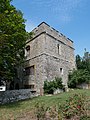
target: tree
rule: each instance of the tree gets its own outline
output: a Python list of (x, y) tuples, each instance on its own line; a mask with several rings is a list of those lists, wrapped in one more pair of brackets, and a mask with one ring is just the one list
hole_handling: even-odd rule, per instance
[(83, 63), (83, 68), (88, 70), (88, 71), (90, 75), (90, 53), (85, 51), (83, 58), (82, 65)]
[(90, 56), (89, 52), (86, 52), (85, 50), (84, 55), (82, 58), (78, 55), (76, 55), (76, 61), (77, 69), (87, 69), (89, 72), (90, 74)]
[(78, 69), (80, 70), (76, 70), (69, 74), (69, 78), (68, 85), (70, 88), (76, 88), (77, 85), (85, 82), (86, 83), (90, 83), (90, 76), (89, 72), (85, 69), (84, 70), (82, 69)]
[(11, 1), (13, 0), (0, 0), (0, 79), (5, 80), (13, 80), (16, 75), (16, 67), (21, 63), (24, 58), (24, 48), (28, 35), (25, 29), (25, 20), (23, 19), (23, 15), (21, 11), (20, 10), (16, 10), (16, 9), (12, 4), (11, 6)]
[(90, 56), (89, 52), (86, 52), (85, 50), (84, 56), (82, 58), (78, 55), (76, 56), (76, 60), (77, 70), (74, 70), (71, 74), (70, 72), (69, 77), (68, 86), (74, 88), (79, 84), (86, 82), (84, 83), (90, 83)]
[(82, 58), (78, 55), (76, 55), (76, 63), (77, 69), (81, 69), (82, 65)]

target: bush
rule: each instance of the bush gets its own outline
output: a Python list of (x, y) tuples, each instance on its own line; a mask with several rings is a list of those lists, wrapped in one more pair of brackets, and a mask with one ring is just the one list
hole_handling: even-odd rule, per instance
[(64, 85), (62, 83), (62, 78), (60, 78), (56, 77), (55, 80), (51, 81), (47, 81), (47, 79), (44, 83), (44, 93), (53, 94), (56, 89), (64, 89)]
[(83, 116), (79, 119), (82, 120), (90, 120), (90, 117), (88, 116)]
[(84, 69), (78, 69), (80, 70), (75, 70), (71, 73), (69, 75), (68, 86), (71, 88), (76, 88), (76, 85), (80, 84), (86, 82), (84, 83), (89, 83), (90, 81), (90, 74), (89, 73), (86, 69), (82, 70)]
[[(86, 117), (89, 118), (89, 116), (87, 116), (88, 108), (87, 109), (88, 104), (86, 105), (87, 100), (86, 102), (87, 97), (83, 94), (74, 94), (71, 98), (70, 96), (68, 100), (66, 100), (66, 101), (62, 106), (60, 103), (59, 108), (59, 112), (62, 113), (62, 116), (67, 119), (73, 118), (74, 117), (78, 117), (82, 119), (79, 120), (84, 120), (82, 118), (87, 118)], [(83, 115), (84, 117), (82, 117)]]
[(36, 107), (35, 113), (37, 118), (37, 120), (44, 120), (46, 116), (46, 113), (49, 108), (50, 107), (46, 107), (44, 103), (36, 103), (35, 107)]
[(90, 102), (89, 98), (85, 95), (85, 92), (84, 94), (80, 93), (76, 94), (74, 94), (70, 97), (63, 103), (61, 105), (61, 102), (60, 102), (57, 104), (49, 107), (43, 103), (41, 102), (36, 104), (35, 108), (36, 107), (35, 115), (36, 113), (37, 120), (69, 120), (67, 119), (72, 120), (90, 120)]

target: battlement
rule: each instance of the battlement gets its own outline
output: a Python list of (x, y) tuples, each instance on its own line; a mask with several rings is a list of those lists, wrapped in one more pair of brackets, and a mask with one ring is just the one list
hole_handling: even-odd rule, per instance
[(35, 37), (39, 35), (40, 34), (45, 33), (49, 35), (54, 37), (56, 39), (69, 46), (72, 48), (73, 48), (73, 41), (65, 36), (65, 35), (61, 33), (46, 23), (44, 22), (42, 22), (42, 23), (38, 25), (35, 29), (32, 30), (33, 33), (34, 31), (34, 36), (32, 37)]

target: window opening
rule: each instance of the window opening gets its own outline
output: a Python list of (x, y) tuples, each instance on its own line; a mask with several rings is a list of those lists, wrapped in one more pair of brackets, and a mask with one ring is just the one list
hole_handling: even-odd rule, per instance
[(63, 76), (63, 68), (60, 68), (60, 72)]
[(27, 52), (30, 51), (30, 47), (29, 44), (26, 48)]
[(58, 55), (59, 53), (59, 44), (57, 44), (58, 50)]
[(24, 85), (25, 89), (34, 89), (34, 85)]
[(61, 54), (61, 44), (57, 44), (58, 54), (62, 55)]
[(25, 69), (25, 75), (34, 75), (34, 65), (26, 68)]

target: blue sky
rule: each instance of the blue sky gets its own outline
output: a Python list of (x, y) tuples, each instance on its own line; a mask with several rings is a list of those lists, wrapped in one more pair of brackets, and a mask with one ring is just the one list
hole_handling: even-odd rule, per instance
[(21, 10), (24, 15), (24, 18), (27, 20), (26, 25), (26, 30), (29, 31), (30, 31), (43, 21), (47, 23), (52, 27), (59, 31), (69, 38), (74, 41), (75, 53), (76, 54), (78, 54), (82, 56), (84, 52), (84, 48), (86, 48), (90, 53), (90, 0), (13, 0), (12, 4), (18, 9)]

